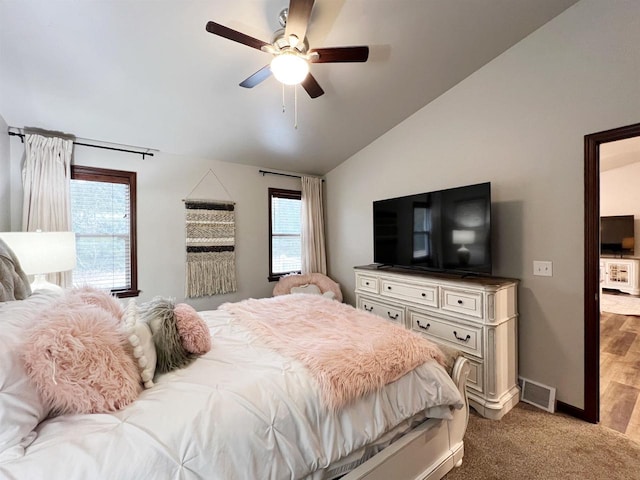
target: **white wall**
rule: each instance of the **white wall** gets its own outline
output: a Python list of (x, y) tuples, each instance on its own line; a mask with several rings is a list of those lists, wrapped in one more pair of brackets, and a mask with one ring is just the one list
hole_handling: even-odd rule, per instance
[(7, 134), (8, 125), (0, 114), (0, 231), (6, 231), (10, 230), (10, 156), (9, 137)]
[(600, 173), (600, 216), (627, 215), (634, 215), (635, 219), (635, 242), (634, 251), (636, 255), (640, 255), (640, 160), (636, 163), (630, 164), (623, 167), (605, 171)]
[[(486, 181), (492, 182), (494, 275), (519, 278), (519, 374), (558, 388), (557, 399), (582, 409), (584, 405), (583, 219), (584, 135), (640, 122), (640, 1), (581, 1), (327, 174), (329, 273), (342, 284), (347, 300), (354, 302), (353, 266), (372, 262), (372, 200)], [(553, 277), (533, 277), (532, 260), (553, 260)]]
[[(138, 286), (142, 291), (139, 301), (146, 301), (157, 295), (172, 297), (179, 302), (184, 301), (185, 249), (184, 198), (212, 198), (218, 200), (232, 200), (236, 202), (236, 269), (238, 292), (231, 294), (185, 300), (198, 310), (214, 308), (223, 302), (270, 296), (275, 284), (268, 282), (268, 187), (300, 189), (300, 179), (271, 175), (263, 176), (258, 173), (259, 168), (217, 161), (158, 153), (145, 159), (135, 155), (76, 146), (74, 150), (74, 164), (137, 172), (137, 230), (138, 252)], [(20, 230), (22, 190), (19, 171), (24, 149), (19, 139), (11, 138), (12, 180), (12, 230)], [(215, 175), (208, 175), (194, 192), (189, 194), (203, 178), (210, 168)]]

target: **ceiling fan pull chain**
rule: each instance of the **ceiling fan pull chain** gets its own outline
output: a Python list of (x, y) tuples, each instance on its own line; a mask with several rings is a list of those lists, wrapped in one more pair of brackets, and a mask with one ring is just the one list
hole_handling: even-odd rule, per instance
[(285, 113), (285, 86), (283, 82), (282, 85), (282, 112)]
[(297, 90), (297, 85), (294, 85), (294, 128), (296, 129), (298, 128), (297, 113)]

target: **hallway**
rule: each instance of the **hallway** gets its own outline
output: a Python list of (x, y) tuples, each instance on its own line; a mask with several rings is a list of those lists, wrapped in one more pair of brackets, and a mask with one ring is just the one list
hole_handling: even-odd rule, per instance
[(636, 441), (640, 442), (640, 317), (621, 315), (606, 312), (602, 312), (600, 324), (600, 424), (625, 434)]

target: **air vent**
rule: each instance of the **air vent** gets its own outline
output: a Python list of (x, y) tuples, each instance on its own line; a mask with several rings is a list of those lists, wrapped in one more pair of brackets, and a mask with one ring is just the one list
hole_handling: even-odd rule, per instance
[(556, 389), (522, 377), (519, 377), (519, 381), (521, 389), (521, 400), (532, 405), (549, 412), (554, 413), (555, 409), (555, 399)]

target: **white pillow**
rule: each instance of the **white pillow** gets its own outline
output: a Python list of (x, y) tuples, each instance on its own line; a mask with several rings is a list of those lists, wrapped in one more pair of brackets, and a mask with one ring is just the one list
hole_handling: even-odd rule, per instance
[(313, 284), (306, 284), (297, 287), (293, 287), (290, 289), (290, 293), (293, 294), (297, 293), (312, 294), (321, 295), (321, 291), (317, 285)]
[(0, 462), (24, 455), (24, 450), (36, 437), (35, 427), (48, 415), (48, 410), (35, 387), (30, 381), (26, 373), (21, 348), (25, 335), (25, 331), (38, 322), (40, 312), (61, 294), (49, 291), (45, 293), (37, 292), (25, 300), (0, 303)]
[(128, 303), (124, 318), (124, 322), (129, 342), (133, 349), (133, 354), (139, 369), (141, 380), (145, 388), (151, 388), (154, 384), (153, 380), (157, 359), (155, 347), (153, 342), (151, 329), (148, 324), (140, 321), (138, 315), (138, 311), (135, 299), (131, 299)]
[(330, 291), (327, 291), (322, 294), (323, 296), (333, 300), (335, 300), (336, 296), (334, 292), (329, 290)]

